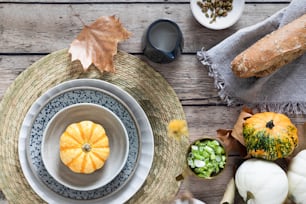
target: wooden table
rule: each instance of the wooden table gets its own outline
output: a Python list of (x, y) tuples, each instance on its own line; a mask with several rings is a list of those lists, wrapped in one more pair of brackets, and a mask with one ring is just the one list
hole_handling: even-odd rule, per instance
[[(2, 98), (7, 88), (19, 74), (35, 61), (49, 53), (63, 48), (67, 48), (83, 27), (78, 15), (85, 23), (89, 24), (102, 15), (117, 15), (127, 29), (133, 33), (130, 39), (119, 45), (119, 49), (123, 50), (141, 58), (162, 74), (174, 89), (181, 100), (187, 118), (190, 134), (190, 140), (192, 141), (204, 135), (214, 135), (218, 128), (232, 129), (242, 106), (229, 107), (219, 99), (217, 91), (213, 84), (213, 79), (209, 77), (206, 68), (196, 59), (196, 52), (203, 47), (209, 49), (241, 28), (257, 23), (270, 16), (277, 11), (287, 6), (290, 1), (286, 0), (248, 0), (241, 18), (235, 25), (225, 30), (213, 31), (205, 28), (195, 21), (192, 15), (188, 0), (152, 0), (148, 2), (144, 0), (135, 1), (131, 0), (120, 1), (108, 0), (67, 0), (63, 1), (51, 0), (37, 0), (29, 2), (22, 0), (0, 0), (0, 99)], [(150, 62), (143, 54), (141, 40), (145, 30), (149, 24), (159, 18), (166, 18), (175, 21), (180, 27), (184, 35), (185, 43), (183, 53), (175, 62), (168, 64), (158, 64)], [(240, 159), (237, 155), (231, 155), (229, 159), (230, 166), (223, 175), (214, 180), (204, 181), (192, 179), (188, 187), (195, 197), (209, 204), (219, 203), (223, 195), (227, 183), (233, 173), (233, 168)], [(237, 195), (235, 203), (243, 203)], [(183, 192), (185, 188), (184, 183), (179, 194)]]

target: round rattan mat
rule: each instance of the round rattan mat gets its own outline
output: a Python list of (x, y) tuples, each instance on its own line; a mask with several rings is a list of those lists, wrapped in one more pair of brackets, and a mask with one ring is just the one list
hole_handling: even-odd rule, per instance
[(32, 189), (23, 175), (18, 156), (18, 142), (19, 132), (24, 118), (28, 110), (35, 100), (47, 90), (60, 83), (71, 79), (84, 78), (94, 78), (104, 80), (114, 84), (122, 88), (131, 94), (138, 102), (147, 114), (154, 133), (155, 153), (152, 167), (146, 181), (136, 194), (129, 201), (129, 203), (161, 203), (166, 202), (172, 199), (178, 191), (180, 183), (175, 180), (176, 176), (182, 173), (184, 166), (185, 152), (188, 146), (188, 140), (179, 142), (171, 138), (167, 137), (167, 126), (170, 120), (175, 119), (185, 119), (184, 111), (174, 91), (161, 75), (155, 71), (150, 66), (134, 56), (121, 51), (115, 56), (114, 62), (116, 69), (116, 74), (108, 73), (101, 74), (93, 65), (88, 71), (84, 73), (78, 61), (71, 63), (70, 57), (67, 50), (65, 49), (50, 54), (37, 61), (16, 78), (6, 92), (0, 105), (0, 187), (10, 203), (43, 203), (41, 199)]

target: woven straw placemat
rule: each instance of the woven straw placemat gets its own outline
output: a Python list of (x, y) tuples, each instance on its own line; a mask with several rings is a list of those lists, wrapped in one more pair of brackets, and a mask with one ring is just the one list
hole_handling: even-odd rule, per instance
[(115, 56), (114, 63), (117, 70), (115, 74), (109, 73), (100, 74), (98, 70), (92, 66), (86, 73), (82, 72), (81, 64), (78, 61), (71, 63), (67, 49), (49, 54), (36, 62), (22, 73), (16, 79), (8, 89), (1, 102), (0, 108), (0, 186), (8, 201), (12, 203), (43, 203), (41, 199), (32, 189), (23, 175), (18, 156), (18, 142), (19, 132), (24, 118), (28, 110), (35, 100), (47, 90), (60, 83), (68, 80), (80, 78), (95, 78), (104, 80), (114, 84), (124, 89), (134, 97), (145, 111), (148, 117), (154, 133), (155, 151), (152, 168), (144, 184), (134, 196), (130, 199), (129, 203), (162, 203), (171, 200), (175, 195), (179, 188), (179, 183), (174, 178), (182, 172), (184, 167), (185, 154), (188, 144), (188, 139), (179, 142), (171, 138), (167, 137), (167, 126), (170, 120), (175, 119), (185, 119), (184, 111), (174, 91), (161, 75), (155, 71), (148, 65), (136, 57), (121, 51)]

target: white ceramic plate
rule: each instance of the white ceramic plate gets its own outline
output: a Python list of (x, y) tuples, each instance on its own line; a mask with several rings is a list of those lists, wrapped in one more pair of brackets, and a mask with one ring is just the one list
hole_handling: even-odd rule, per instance
[[(79, 103), (64, 108), (55, 114), (49, 122), (43, 134), (41, 150), (42, 160), (49, 174), (58, 182), (72, 189), (83, 191), (93, 190), (101, 187), (107, 184), (115, 178), (122, 170), (126, 163), (129, 151), (128, 135), (124, 125), (119, 118), (110, 110), (100, 105), (88, 103)], [(75, 173), (66, 166), (64, 164), (60, 158), (60, 148), (59, 144), (61, 135), (70, 124), (79, 122), (85, 120), (89, 120), (102, 125), (106, 132), (108, 137), (110, 150), (110, 155), (101, 169), (89, 174), (85, 174)]]
[[(144, 112), (134, 98), (121, 89), (109, 83), (100, 80), (88, 79), (79, 79), (65, 82), (51, 89), (44, 94), (32, 105), (25, 118), (21, 128), (18, 147), (20, 163), (24, 174), (30, 185), (37, 194), (48, 203), (98, 203), (102, 202), (109, 203), (123, 203), (132, 197), (138, 190), (146, 179), (152, 164), (154, 153), (154, 142), (153, 133), (149, 122)], [(77, 89), (78, 87), (82, 90), (82, 87), (89, 87), (113, 94), (114, 95), (124, 102), (129, 109), (133, 116), (139, 129), (141, 137), (138, 164), (133, 175), (129, 180), (129, 181), (119, 188), (113, 193), (107, 196), (100, 197), (89, 200), (85, 199), (81, 200), (67, 197), (65, 193), (61, 195), (48, 187), (43, 182), (38, 172), (34, 172), (32, 165), (38, 165), (36, 164), (32, 164), (28, 157), (34, 157), (39, 155), (26, 155), (29, 151), (28, 148), (29, 132), (32, 128), (33, 120), (38, 112), (45, 106), (47, 102), (53, 99), (55, 95), (69, 89)], [(38, 129), (43, 127), (37, 127)]]
[(245, 1), (243, 0), (233, 0), (233, 8), (228, 14), (226, 17), (217, 17), (216, 21), (210, 24), (211, 18), (207, 18), (200, 8), (197, 4), (198, 1), (203, 1), (201, 0), (190, 0), (190, 5), (192, 13), (196, 20), (202, 25), (210, 29), (217, 30), (225, 29), (231, 26), (237, 22), (243, 13)]

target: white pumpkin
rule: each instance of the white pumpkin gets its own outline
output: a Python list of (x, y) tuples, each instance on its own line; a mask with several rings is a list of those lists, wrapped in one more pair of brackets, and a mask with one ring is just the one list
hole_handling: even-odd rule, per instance
[(270, 161), (263, 160), (257, 159), (249, 159), (242, 163), (237, 170), (235, 177), (236, 186), (239, 193), (247, 204), (279, 204), (283, 203), (286, 198), (288, 194), (288, 180), (286, 174), (283, 169), (276, 164)]
[(305, 204), (306, 202), (306, 150), (302, 150), (304, 151), (299, 152), (290, 162), (287, 174), (289, 183), (289, 194), (291, 199), (297, 204)]

